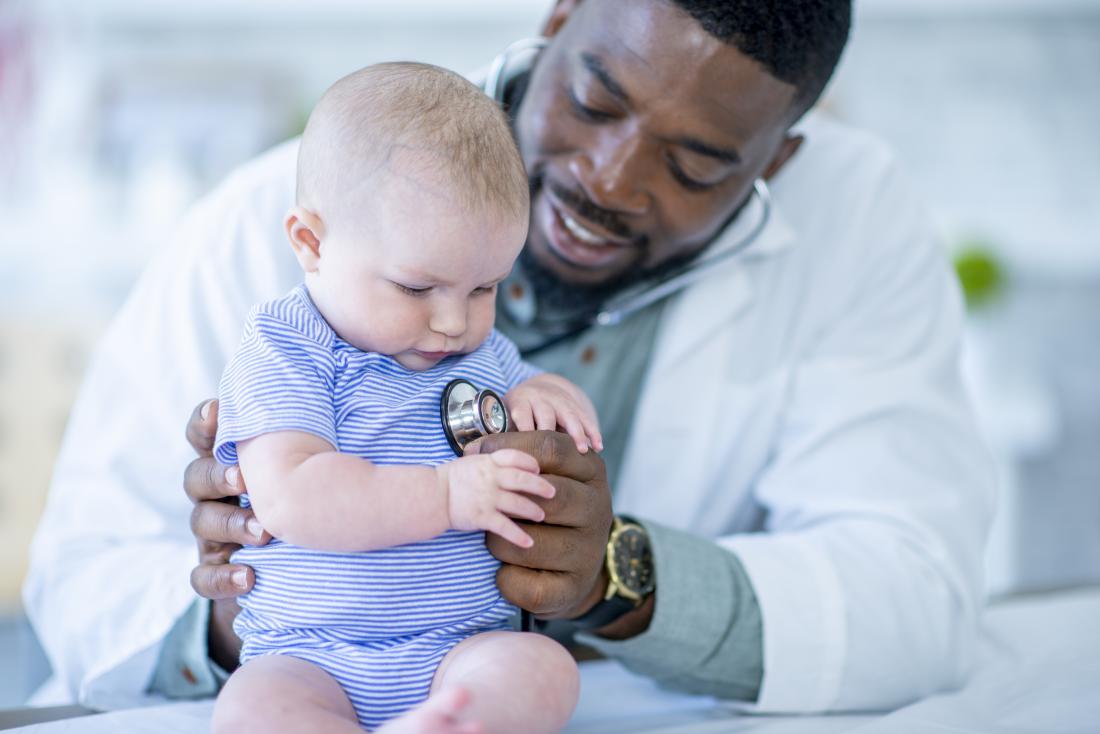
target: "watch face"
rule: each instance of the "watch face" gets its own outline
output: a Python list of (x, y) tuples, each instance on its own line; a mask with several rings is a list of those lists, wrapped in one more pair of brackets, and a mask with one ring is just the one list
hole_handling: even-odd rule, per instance
[(652, 557), (648, 537), (641, 529), (634, 527), (626, 527), (619, 534), (615, 542), (614, 564), (619, 583), (629, 591), (640, 597), (652, 592), (654, 585)]

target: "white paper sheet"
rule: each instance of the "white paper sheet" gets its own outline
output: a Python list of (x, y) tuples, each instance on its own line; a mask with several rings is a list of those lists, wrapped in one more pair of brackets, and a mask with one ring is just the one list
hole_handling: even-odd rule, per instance
[(987, 613), (980, 662), (968, 685), (958, 692), (934, 696), (883, 717), (857, 730), (858, 734), (936, 734), (955, 733), (1010, 734), (1100, 733), (1100, 589), (1091, 589), (1021, 598), (991, 607)]
[[(967, 686), (958, 692), (934, 696), (886, 715), (822, 716), (816, 717), (746, 716), (711, 698), (684, 696), (661, 690), (649, 680), (635, 676), (609, 660), (582, 664), (582, 698), (566, 734), (705, 734), (730, 733), (775, 734), (911, 734), (981, 733), (986, 734), (1082, 734), (1100, 732), (1100, 588), (1016, 599), (993, 606), (988, 610), (979, 666)], [(123, 731), (135, 734), (194, 734), (208, 731), (212, 701), (155, 706), (42, 724), (11, 731), (21, 734), (112, 734)]]

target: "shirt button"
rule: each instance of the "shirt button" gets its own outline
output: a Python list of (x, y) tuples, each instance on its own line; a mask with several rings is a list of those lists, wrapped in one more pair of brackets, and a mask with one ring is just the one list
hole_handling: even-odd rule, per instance
[(194, 685), (198, 683), (198, 681), (196, 677), (192, 671), (189, 666), (183, 665), (179, 671), (188, 684)]
[(583, 350), (580, 356), (580, 360), (582, 364), (590, 364), (595, 360), (596, 354), (596, 350), (594, 346), (588, 345)]
[(513, 300), (519, 300), (523, 298), (525, 294), (525, 290), (522, 284), (518, 283), (513, 283), (509, 288), (508, 295)]

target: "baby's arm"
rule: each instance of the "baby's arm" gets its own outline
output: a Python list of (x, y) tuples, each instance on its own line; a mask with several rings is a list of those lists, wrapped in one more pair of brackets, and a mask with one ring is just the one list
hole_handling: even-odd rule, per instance
[(335, 551), (358, 551), (389, 547), (432, 538), (449, 529), (491, 531), (520, 546), (529, 547), (533, 541), (510, 517), (539, 521), (545, 516), (541, 508), (519, 492), (552, 498), (555, 488), (538, 475), (538, 465), (533, 458), (514, 449), (466, 457), (438, 466), (379, 466), (356, 456), (336, 451), (330, 443), (308, 432), (282, 431), (265, 434), (238, 444), (239, 463), (256, 516), (271, 535), (301, 547)]
[(557, 430), (558, 425), (573, 438), (580, 453), (586, 453), (590, 445), (598, 451), (604, 449), (596, 412), (590, 400), (581, 389), (561, 376), (549, 373), (541, 373), (524, 381), (505, 394), (505, 402), (516, 428), (521, 431), (534, 430)]

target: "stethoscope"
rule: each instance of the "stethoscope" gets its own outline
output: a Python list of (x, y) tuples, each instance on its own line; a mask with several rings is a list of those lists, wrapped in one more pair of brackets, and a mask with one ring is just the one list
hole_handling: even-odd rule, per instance
[[(448, 443), (457, 456), (462, 456), (466, 446), (471, 442), (483, 436), (508, 431), (511, 425), (505, 404), (499, 395), (491, 389), (479, 389), (468, 380), (459, 378), (451, 381), (446, 385), (440, 400), (440, 415), (443, 428)], [(520, 609), (520, 630), (527, 632), (533, 628), (530, 611)]]
[[(760, 177), (753, 182), (752, 195), (758, 199), (760, 212), (750, 230), (720, 251), (692, 262), (680, 269), (651, 282), (642, 284), (619, 296), (611, 299), (596, 313), (570, 317), (557, 321), (537, 314), (537, 303), (530, 323), (553, 335), (540, 343), (523, 349), (522, 356), (528, 357), (569, 339), (594, 326), (610, 326), (620, 323), (624, 318), (664, 299), (700, 280), (718, 267), (741, 253), (757, 240), (770, 220), (772, 211), (772, 198), (766, 182)], [(524, 71), (529, 70), (534, 58), (550, 41), (545, 38), (527, 38), (514, 42), (494, 59), (488, 71), (484, 88), (487, 94), (502, 105), (506, 105), (505, 94), (508, 81)]]
[[(544, 330), (559, 332), (540, 343), (521, 351), (525, 358), (568, 339), (594, 326), (611, 326), (619, 323), (625, 318), (676, 293), (699, 280), (749, 247), (762, 233), (771, 216), (772, 202), (768, 186), (761, 177), (753, 183), (753, 193), (760, 203), (760, 214), (748, 232), (721, 251), (693, 262), (676, 271), (610, 300), (597, 313), (566, 320), (557, 325), (544, 318), (531, 320)], [(466, 379), (455, 379), (446, 386), (440, 399), (440, 420), (448, 443), (457, 456), (461, 456), (469, 443), (483, 436), (508, 431), (510, 423), (504, 402), (496, 392), (488, 389), (479, 389)], [(484, 88), (487, 94), (504, 106), (507, 81), (517, 73), (517, 59), (525, 53), (529, 57), (523, 70), (529, 69), (533, 59), (549, 42), (544, 38), (527, 38), (513, 43), (494, 59), (488, 71)], [(521, 629), (530, 630), (530, 615), (525, 609), (522, 613)]]
[(457, 456), (462, 456), (467, 445), (473, 441), (484, 436), (508, 431), (511, 424), (504, 402), (496, 392), (490, 389), (479, 389), (466, 379), (454, 379), (446, 385), (440, 400), (440, 417), (446, 439), (451, 448)]

